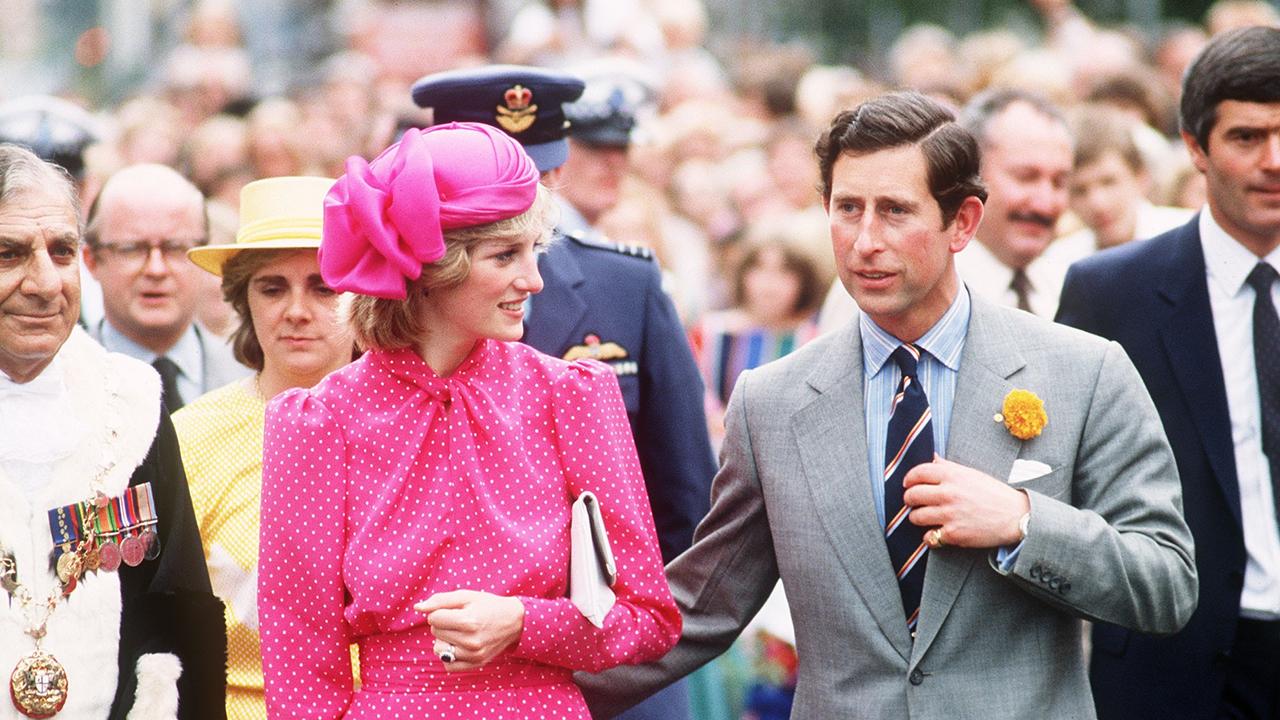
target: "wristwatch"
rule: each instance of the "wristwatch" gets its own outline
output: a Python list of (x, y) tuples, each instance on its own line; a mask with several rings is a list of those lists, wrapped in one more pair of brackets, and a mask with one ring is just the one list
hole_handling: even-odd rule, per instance
[(1020, 536), (1020, 542), (1025, 541), (1028, 533), (1028, 530), (1031, 513), (1027, 512), (1020, 517), (1018, 524), (1018, 528)]

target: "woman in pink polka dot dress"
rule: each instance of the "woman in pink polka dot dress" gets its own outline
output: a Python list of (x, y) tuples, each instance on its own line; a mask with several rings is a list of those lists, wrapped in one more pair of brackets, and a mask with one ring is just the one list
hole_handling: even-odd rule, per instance
[[(515, 141), (487, 125), (461, 123), (410, 132), (371, 163), (353, 157), (326, 200), (321, 266), (326, 284), (355, 294), (348, 310), (355, 333), (371, 352), (313, 387), (279, 395), (266, 412), (259, 604), (268, 715), (273, 718), (589, 718), (571, 672), (649, 661), (664, 654), (680, 635), (681, 620), (666, 582), (643, 481), (617, 382), (608, 366), (591, 361), (564, 362), (521, 345), (524, 300), (542, 288), (535, 257), (549, 232), (551, 203), (531, 161)], [(597, 628), (567, 598), (570, 504), (585, 489), (598, 496), (618, 566), (617, 603)], [(361, 686), (354, 688), (348, 649), (359, 645)]]

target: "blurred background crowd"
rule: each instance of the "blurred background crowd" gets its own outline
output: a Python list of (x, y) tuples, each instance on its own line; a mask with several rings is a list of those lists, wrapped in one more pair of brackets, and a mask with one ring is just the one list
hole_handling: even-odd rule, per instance
[[(1210, 36), (1238, 26), (1280, 24), (1276, 3), (1258, 0), (1179, 3), (1139, 0), (920, 3), (838, 2), (774, 3), (722, 0), (6, 0), (0, 20), (0, 137), (9, 123), (28, 122), (32, 105), (57, 108), (50, 141), (74, 149), (85, 209), (114, 170), (138, 163), (168, 164), (192, 181), (210, 201), (210, 243), (229, 243), (236, 232), (240, 188), (254, 179), (288, 175), (339, 176), (349, 154), (372, 158), (405, 127), (430, 125), (430, 112), (415, 107), (408, 89), (417, 78), (440, 70), (501, 62), (557, 67), (582, 75), (599, 103), (635, 118), (628, 147), (595, 155), (572, 171), (591, 191), (568, 199), (587, 221), (614, 241), (652, 248), (703, 373), (712, 439), (722, 435), (721, 415), (738, 372), (788, 353), (817, 334), (834, 270), (812, 152), (814, 140), (836, 112), (888, 89), (914, 87), (959, 108), (985, 89), (1014, 88), (1043, 94), (1062, 110), (1075, 137), (1072, 172), (1055, 190), (1064, 199), (1046, 260), (1063, 265), (1099, 248), (1145, 237), (1178, 223), (1203, 204), (1203, 182), (1178, 138), (1177, 106), (1181, 73)], [(764, 619), (768, 639), (753, 654), (725, 661), (715, 686), (726, 690), (695, 717), (769, 717), (770, 691), (795, 680), (786, 624)], [(225, 335), (234, 323), (212, 275), (194, 310), (206, 329)], [(101, 316), (101, 299), (86, 293), (86, 322)]]

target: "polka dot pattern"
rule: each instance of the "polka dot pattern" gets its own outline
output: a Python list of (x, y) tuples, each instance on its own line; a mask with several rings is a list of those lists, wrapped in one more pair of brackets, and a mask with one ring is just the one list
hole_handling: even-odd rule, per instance
[[(644, 484), (616, 377), (607, 366), (594, 361), (563, 362), (518, 344), (484, 340), (451, 376), (440, 378), (411, 350), (369, 353), (310, 390), (291, 390), (267, 408), (263, 478), (259, 608), (269, 716), (296, 718), (415, 718), (470, 711), (469, 717), (538, 718), (589, 718), (570, 673), (652, 660), (666, 652), (680, 635), (681, 620), (666, 582)], [(411, 606), (435, 593), (461, 588), (519, 597), (526, 611), (523, 637), (512, 649), (479, 671), (447, 674), (433, 652), (429, 625)], [(597, 629), (567, 600), (570, 501), (586, 489), (599, 497), (619, 570), (618, 603)], [(362, 687), (353, 692), (347, 642), (360, 644)]]

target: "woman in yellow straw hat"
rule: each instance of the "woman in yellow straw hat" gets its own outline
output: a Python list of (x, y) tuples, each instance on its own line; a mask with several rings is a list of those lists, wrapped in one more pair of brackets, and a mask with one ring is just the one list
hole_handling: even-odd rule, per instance
[(281, 177), (254, 181), (241, 190), (241, 224), (234, 243), (193, 248), (189, 256), (198, 266), (222, 278), (222, 292), (239, 316), (239, 326), (230, 337), (237, 360), (258, 371), (255, 375), (208, 393), (173, 415), (214, 590), (226, 605), (228, 641), (227, 718), (265, 718), (256, 595), (264, 415), (267, 401), (285, 389), (311, 386), (352, 359), (354, 345), (349, 329), (337, 318), (337, 294), (322, 281), (317, 257), (325, 195), (334, 181), (315, 177)]

